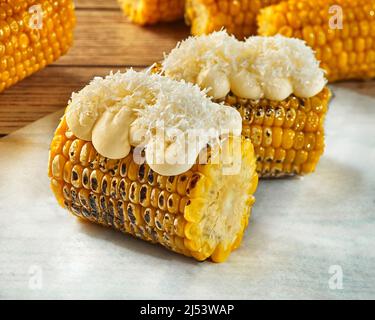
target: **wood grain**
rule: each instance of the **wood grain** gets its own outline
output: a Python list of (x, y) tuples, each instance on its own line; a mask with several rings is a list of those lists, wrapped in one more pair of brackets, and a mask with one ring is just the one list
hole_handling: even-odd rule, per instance
[(93, 67), (61, 66), (51, 66), (28, 78), (4, 92), (1, 96), (0, 109), (0, 134), (5, 135), (46, 115), (65, 107), (72, 93), (78, 91), (90, 81), (95, 76), (104, 76), (111, 71), (126, 70), (123, 68)]
[(133, 24), (127, 21), (120, 11), (83, 10), (77, 10), (77, 24), (75, 32), (75, 42), (73, 47), (68, 54), (57, 61), (58, 65), (109, 65), (132, 66), (145, 66), (150, 64), (163, 58), (163, 53), (168, 52), (175, 47), (177, 42), (187, 37), (189, 33), (189, 29), (181, 22), (160, 24), (149, 27), (141, 27)]
[(117, 10), (119, 9), (119, 5), (116, 0), (76, 0), (74, 2), (77, 10), (78, 9), (96, 9), (100, 8), (109, 9), (113, 9)]
[(188, 36), (189, 29), (181, 22), (160, 25), (144, 28), (131, 24), (123, 14), (115, 0), (75, 0), (77, 23), (75, 34), (75, 42), (68, 54), (60, 59), (54, 64), (35, 74), (0, 94), (0, 137), (5, 135), (65, 106), (72, 92), (80, 89), (91, 79), (97, 75), (102, 76), (108, 74), (110, 70), (123, 70), (127, 67), (143, 68), (163, 58), (163, 53), (169, 51), (181, 40)]

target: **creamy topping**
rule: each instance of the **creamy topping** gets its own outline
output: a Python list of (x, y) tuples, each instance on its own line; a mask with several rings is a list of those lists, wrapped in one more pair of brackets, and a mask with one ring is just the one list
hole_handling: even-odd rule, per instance
[(214, 145), (219, 143), (230, 134), (240, 136), (242, 128), (242, 120), (240, 114), (233, 108), (212, 102), (198, 86), (147, 72), (136, 72), (128, 69), (128, 72), (112, 74), (104, 78), (97, 77), (87, 86), (78, 93), (73, 94), (66, 112), (66, 120), (69, 127), (75, 136), (87, 141), (92, 141), (95, 148), (101, 155), (113, 159), (121, 159), (128, 155), (132, 146), (145, 148), (145, 159), (152, 169), (162, 175), (176, 175), (187, 171), (192, 167), (201, 151), (208, 145)]
[(177, 45), (166, 58), (163, 63), (163, 70), (167, 76), (179, 80), (183, 79), (190, 82), (196, 83), (203, 88), (207, 89), (209, 94), (216, 99), (223, 99), (230, 91), (242, 98), (257, 100), (261, 98), (276, 100), (283, 100), (292, 94), (302, 98), (312, 97), (320, 92), (327, 83), (324, 73), (314, 55), (313, 51), (302, 40), (284, 37), (280, 35), (272, 37), (251, 37), (244, 41), (240, 41), (223, 31), (197, 37), (191, 37)]
[(202, 88), (208, 88), (207, 92), (210, 96), (218, 98), (224, 98), (230, 90), (230, 83), (228, 78), (224, 72), (217, 70), (211, 69), (206, 69), (199, 73), (197, 80), (197, 84)]
[(131, 140), (134, 141), (134, 139), (130, 139), (129, 134), (129, 128), (135, 117), (134, 111), (129, 108), (123, 107), (119, 109), (108, 108), (99, 118), (93, 128), (92, 137), (93, 144), (98, 153), (112, 159), (120, 159), (127, 156), (129, 154), (131, 147)]
[(246, 99), (250, 99), (257, 100), (261, 98), (263, 94), (262, 88), (257, 79), (254, 75), (244, 69), (243, 69), (238, 72), (234, 74), (232, 74), (230, 78), (231, 90), (234, 94), (238, 96)]

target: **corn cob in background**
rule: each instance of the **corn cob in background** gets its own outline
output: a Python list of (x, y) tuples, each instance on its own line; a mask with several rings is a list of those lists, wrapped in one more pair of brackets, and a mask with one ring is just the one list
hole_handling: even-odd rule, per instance
[(142, 25), (149, 25), (154, 24), (158, 22), (168, 22), (177, 20), (182, 19), (184, 14), (184, 10), (185, 0), (118, 0), (125, 14), (129, 19), (135, 23)]
[(313, 172), (324, 150), (324, 121), (331, 95), (329, 89), (325, 87), (326, 81), (323, 70), (321, 70), (312, 50), (299, 39), (292, 39), (280, 36), (270, 37), (251, 37), (242, 42), (222, 31), (205, 36), (191, 37), (179, 44), (164, 60), (161, 67), (155, 67), (162, 73), (171, 78), (196, 83), (202, 88), (208, 89), (208, 93), (218, 102), (222, 102), (237, 109), (241, 114), (243, 120), (242, 133), (246, 138), (250, 138), (254, 146), (257, 159), (257, 172), (262, 177), (278, 177), (297, 174), (301, 175)]
[[(317, 59), (321, 61), (321, 67), (326, 70), (329, 81), (348, 79), (360, 79), (371, 78), (375, 76), (375, 0), (319, 0), (315, 1), (303, 0), (290, 0), (279, 4), (263, 9), (258, 17), (260, 35), (271, 36), (279, 33), (285, 36), (303, 39), (315, 50)], [(342, 21), (342, 29), (339, 29)]]
[[(52, 189), (60, 204), (77, 216), (95, 223), (110, 227), (154, 243), (158, 243), (173, 251), (202, 260), (209, 258), (216, 262), (224, 261), (232, 250), (238, 247), (248, 222), (258, 180), (253, 147), (250, 141), (243, 138), (240, 133), (229, 137), (226, 143), (240, 142), (239, 154), (232, 154), (239, 157), (240, 165), (238, 174), (223, 175), (224, 161), (211, 161), (219, 154), (211, 153), (209, 164), (192, 164), (182, 169), (176, 165), (164, 166), (152, 165), (148, 162), (138, 165), (134, 159), (135, 149), (126, 141), (139, 141), (142, 119), (146, 119), (144, 128), (156, 129), (152, 125), (155, 120), (158, 126), (160, 118), (167, 124), (166, 130), (178, 128), (178, 123), (197, 125), (217, 124), (217, 120), (232, 127), (241, 127), (241, 118), (237, 111), (211, 102), (197, 87), (190, 84), (176, 82), (165, 77), (130, 71), (123, 74), (118, 73), (103, 79), (96, 78), (87, 88), (72, 96), (71, 102), (55, 133), (50, 149), (49, 172)], [(132, 113), (133, 108), (145, 110), (142, 118)], [(146, 160), (150, 145), (148, 141), (146, 148)], [(119, 105), (112, 106), (114, 101), (120, 101)], [(164, 108), (169, 108), (169, 112), (160, 112)], [(112, 105), (104, 112), (108, 102)], [(230, 156), (224, 159), (234, 160)], [(105, 156), (110, 155), (117, 160)]]
[(186, 5), (185, 17), (188, 24), (191, 25), (191, 33), (194, 35), (208, 34), (214, 31), (218, 31), (224, 28), (230, 33), (240, 39), (257, 33), (257, 29), (256, 18), (259, 11), (263, 7), (281, 2), (283, 0), (187, 0)]
[(73, 37), (73, 28), (75, 24), (74, 6), (72, 1), (68, 0), (47, 0), (43, 1), (31, 0), (2, 0), (0, 4), (0, 92), (51, 63), (67, 52), (72, 43)]

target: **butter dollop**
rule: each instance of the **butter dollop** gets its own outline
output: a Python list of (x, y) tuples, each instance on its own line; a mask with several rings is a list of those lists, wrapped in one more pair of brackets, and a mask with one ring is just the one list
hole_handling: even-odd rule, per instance
[(257, 100), (263, 98), (280, 101), (292, 94), (302, 98), (309, 98), (319, 93), (327, 83), (324, 72), (320, 67), (312, 49), (299, 39), (289, 38), (279, 35), (271, 37), (254, 36), (242, 41), (237, 40), (222, 30), (211, 34), (189, 38), (179, 43), (163, 61), (163, 70), (168, 77), (179, 80), (183, 79), (190, 82), (196, 83), (202, 88), (208, 89), (208, 94), (217, 99), (221, 99), (230, 91), (242, 98)]
[(118, 72), (103, 78), (97, 77), (88, 85), (79, 92), (73, 94), (65, 114), (67, 124), (74, 135), (81, 139), (92, 142), (99, 154), (111, 159), (120, 159), (126, 157), (130, 152), (132, 147), (144, 147), (146, 161), (155, 172), (164, 175), (177, 175), (190, 169), (194, 164), (201, 151), (209, 145), (213, 146), (224, 141), (228, 135), (240, 136), (242, 129), (242, 120), (238, 111), (224, 105), (212, 102), (198, 86), (184, 81), (178, 81), (156, 74), (152, 74), (148, 71), (138, 72), (131, 69), (123, 73)]

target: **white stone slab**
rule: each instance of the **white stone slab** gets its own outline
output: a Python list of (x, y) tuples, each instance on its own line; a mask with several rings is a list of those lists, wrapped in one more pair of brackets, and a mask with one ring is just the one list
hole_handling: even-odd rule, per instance
[[(167, 251), (162, 248), (92, 224), (81, 223), (58, 206), (49, 188), (47, 169), (48, 146), (54, 129), (58, 121), (59, 113), (49, 116), (0, 140), (0, 298), (71, 298), (208, 299), (256, 299), (365, 298), (375, 298), (375, 82), (346, 83), (333, 86), (335, 94), (327, 119), (327, 149), (315, 174), (303, 178), (261, 182), (256, 195), (257, 201), (243, 244), (225, 264), (200, 263)], [(337, 264), (343, 270), (343, 290), (332, 290), (329, 286), (329, 268)]]

